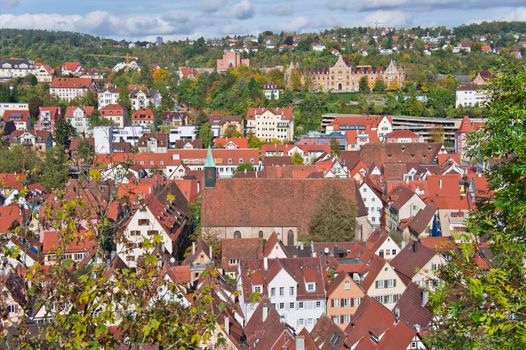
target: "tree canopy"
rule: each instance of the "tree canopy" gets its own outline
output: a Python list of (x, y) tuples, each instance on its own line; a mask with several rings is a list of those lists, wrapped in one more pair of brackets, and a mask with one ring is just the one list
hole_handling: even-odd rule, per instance
[(309, 238), (315, 241), (334, 242), (344, 242), (353, 240), (355, 236), (356, 216), (356, 207), (352, 200), (344, 197), (333, 184), (326, 188), (322, 193), (320, 197), (318, 206), (315, 211), (311, 219), (310, 225)]
[[(491, 101), (488, 107), (488, 121), (482, 128), (469, 137), (470, 155), (473, 159), (480, 159), (488, 166), (486, 173), (493, 198), (478, 198), (476, 210), (472, 211), (469, 218), (467, 232), (462, 238), (466, 243), (460, 246), (460, 254), (452, 254), (452, 261), (441, 269), (439, 276), (443, 282), (431, 299), (436, 316), (438, 332), (432, 339), (434, 348), (474, 348), (478, 349), (501, 348), (519, 349), (526, 347), (526, 284), (524, 260), (526, 249), (524, 242), (526, 235), (526, 168), (526, 67), (522, 64), (509, 63), (503, 70), (491, 88)], [(478, 263), (476, 258), (482, 251), (489, 262), (489, 266)]]

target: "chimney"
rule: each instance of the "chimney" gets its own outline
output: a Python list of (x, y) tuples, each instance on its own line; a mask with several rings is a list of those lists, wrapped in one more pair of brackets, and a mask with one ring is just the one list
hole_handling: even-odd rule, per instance
[(229, 324), (230, 326), (229, 318), (230, 317), (226, 316), (224, 318), (224, 330), (227, 336), (228, 334), (229, 336)]
[(311, 247), (312, 257), (316, 257), (317, 255), (315, 250), (314, 249), (314, 244), (312, 240), (311, 243)]
[(443, 186), (443, 182), (441, 178), (439, 181), (439, 187), (441, 190)]
[(427, 305), (429, 297), (429, 292), (427, 290), (423, 290), (422, 293), (422, 302), (421, 306), (423, 307)]
[(263, 260), (264, 271), (268, 271), (268, 258), (266, 257), (264, 257)]
[(192, 242), (192, 255), (195, 254), (196, 248), (195, 242)]
[(213, 251), (211, 246), (209, 246), (209, 255), (210, 259), (213, 259)]
[(262, 322), (265, 322), (267, 318), (268, 314), (268, 306), (266, 305), (264, 305), (262, 309)]

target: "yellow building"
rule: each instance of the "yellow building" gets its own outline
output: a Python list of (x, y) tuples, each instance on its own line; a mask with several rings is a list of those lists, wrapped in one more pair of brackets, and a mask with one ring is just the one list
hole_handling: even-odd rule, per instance
[(403, 86), (405, 82), (405, 70), (397, 66), (392, 60), (387, 68), (380, 67), (374, 67), (369, 65), (357, 66), (352, 66), (348, 60), (340, 55), (337, 62), (331, 67), (308, 69), (300, 69), (298, 64), (291, 64), (285, 73), (285, 80), (288, 88), (294, 85), (294, 75), (301, 72), (301, 84), (309, 90), (327, 92), (354, 92), (359, 90), (359, 84), (362, 77), (366, 77), (369, 88), (373, 88), (378, 80), (383, 80), (385, 88), (395, 90)]

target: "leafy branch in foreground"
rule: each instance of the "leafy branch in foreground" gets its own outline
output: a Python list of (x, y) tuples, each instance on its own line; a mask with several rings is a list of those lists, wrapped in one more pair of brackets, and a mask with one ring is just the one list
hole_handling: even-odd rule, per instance
[[(526, 282), (524, 261), (526, 250), (526, 66), (509, 64), (503, 70), (492, 86), (491, 101), (488, 106), (488, 121), (481, 129), (469, 137), (471, 159), (480, 159), (489, 167), (486, 172), (492, 194), (491, 198), (478, 198), (476, 210), (471, 212), (467, 230), (470, 234), (463, 237), (466, 243), (461, 246), (461, 254), (453, 254), (453, 261), (440, 270), (440, 277), (443, 282), (431, 299), (436, 317), (435, 324), (439, 331), (430, 339), (434, 348), (473, 348), (478, 349), (501, 348), (526, 348)], [(485, 256), (484, 262), (477, 255)]]

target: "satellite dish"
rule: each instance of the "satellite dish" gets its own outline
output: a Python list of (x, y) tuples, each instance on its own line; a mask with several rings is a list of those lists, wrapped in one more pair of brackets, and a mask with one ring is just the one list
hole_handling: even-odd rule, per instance
[(175, 262), (175, 258), (173, 257), (170, 258), (170, 263), (173, 265)]
[(330, 248), (326, 247), (324, 248), (324, 252), (326, 255), (329, 254), (329, 249)]

